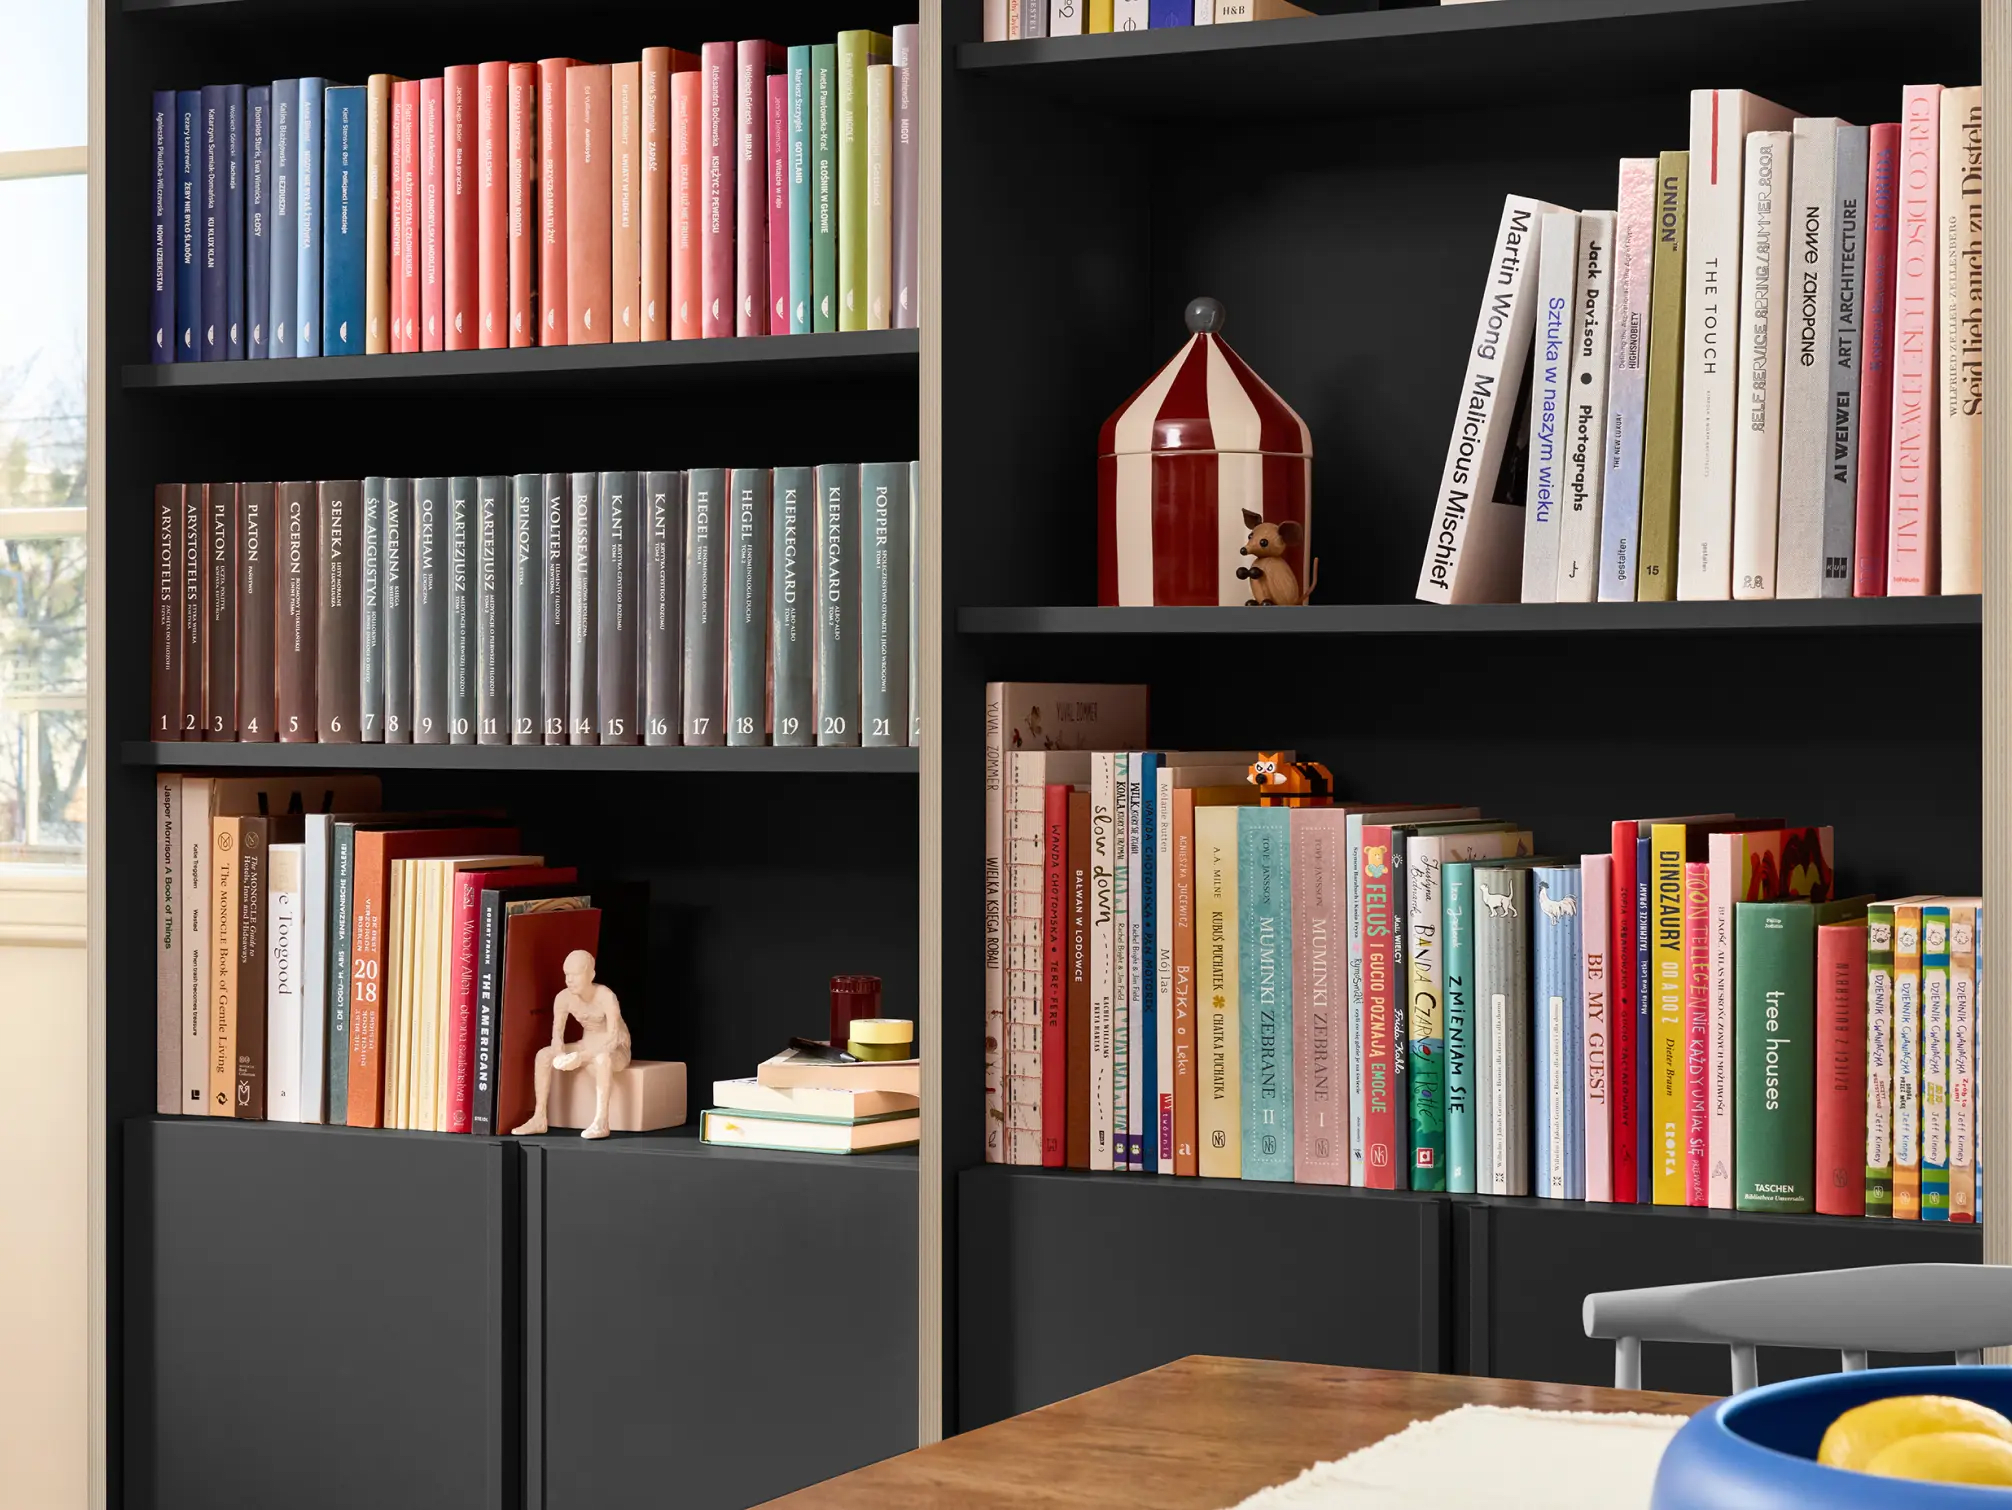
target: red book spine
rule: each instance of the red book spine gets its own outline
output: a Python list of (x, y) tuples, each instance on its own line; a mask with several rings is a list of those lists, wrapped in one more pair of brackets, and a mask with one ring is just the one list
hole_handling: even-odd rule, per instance
[(442, 257), (444, 79), (432, 78), (422, 81), (419, 127), (419, 208), (422, 351), (444, 350), (445, 301)]
[(767, 247), (768, 334), (782, 335), (789, 334), (789, 280), (788, 159), (788, 78), (786, 72), (767, 76), (768, 123), (767, 127), (768, 159)]
[(506, 60), (481, 63), (478, 71), (477, 124), (477, 213), (479, 346), (488, 349), (509, 346), (509, 233), (510, 185), (508, 172), (510, 65)]
[(478, 70), (475, 65), (448, 66), (444, 75), (442, 184), (443, 334), (447, 351), (477, 349), (479, 331)]
[(388, 229), (387, 290), (389, 309), (389, 351), (395, 354), (404, 350), (404, 258), (406, 246), (404, 231), (407, 208), (401, 189), (406, 159), (406, 146), (403, 129), (406, 109), (405, 81), (393, 81), (389, 88), (387, 141), (386, 196), (389, 220)]
[(1393, 1045), (1395, 1028), (1392, 873), (1389, 858), (1393, 832), (1390, 825), (1365, 825), (1362, 832), (1361, 909), (1364, 998), (1363, 1048), (1365, 1180), (1367, 1188), (1397, 1189), (1400, 1177), (1397, 1136), (1398, 1118), (1409, 1114), (1397, 1108)]
[(1067, 784), (1048, 784), (1044, 791), (1042, 1051), (1042, 1166), (1060, 1168), (1066, 1164), (1068, 1079), (1067, 1032), (1067, 920), (1068, 816), (1070, 788)]
[(642, 339), (642, 321), (640, 312), (641, 172), (641, 67), (638, 62), (612, 65), (610, 90), (612, 163), (611, 246), (611, 335), (614, 342), (627, 343)]
[(745, 39), (738, 44), (735, 101), (736, 130), (735, 149), (735, 335), (764, 335), (769, 328), (767, 264), (769, 182), (768, 159), (768, 74), (784, 66), (784, 55), (772, 42)]
[(508, 261), (509, 347), (526, 347), (536, 344), (537, 322), (533, 273), (534, 265), (537, 145), (535, 111), (537, 92), (537, 69), (531, 64), (511, 64), (508, 73)]
[(1637, 831), (1633, 820), (1612, 823), (1612, 877), (1610, 899), (1610, 947), (1611, 1051), (1609, 1056), (1612, 1116), (1612, 1198), (1615, 1203), (1631, 1204), (1637, 1201), (1636, 1061), (1637, 997), (1636, 883)]
[(669, 271), (671, 309), (670, 331), (672, 340), (698, 338), (702, 333), (702, 233), (700, 165), (702, 159), (700, 126), (703, 72), (694, 70), (672, 74), (671, 86), (670, 264)]
[(1941, 85), (1918, 85), (1905, 88), (1897, 177), (1891, 457), (1888, 496), (1887, 589), (1888, 595), (1936, 595), (1940, 560), (1936, 469), (1938, 428), (1936, 356), (1938, 272), (1936, 257)]
[(700, 126), (701, 200), (701, 330), (706, 338), (734, 335), (735, 266), (734, 261), (735, 168), (734, 155), (735, 116), (734, 95), (735, 47), (733, 43), (705, 43), (702, 52), (703, 99)]
[(1709, 1059), (1711, 1016), (1710, 965), (1710, 867), (1708, 862), (1686, 862), (1685, 869), (1683, 940), (1685, 959), (1685, 1101), (1686, 1205), (1700, 1207), (1709, 1205)]
[(514, 867), (496, 870), (454, 872), (453, 940), (454, 956), (448, 1003), (447, 1116), (443, 1131), (468, 1134), (472, 1128), (472, 1109), (476, 1067), (478, 974), (482, 891), (504, 887), (539, 886), (573, 882), (578, 876), (575, 868)]
[(640, 111), (641, 183), (638, 275), (641, 340), (651, 341), (669, 338), (669, 221), (671, 48), (644, 48), (641, 60), (641, 90)]
[(400, 220), (395, 264), (397, 279), (393, 297), (398, 352), (420, 351), (419, 330), (421, 312), (418, 220), (419, 206), (419, 128), (421, 84), (415, 81), (400, 81), (393, 86), (398, 109), (394, 139), (399, 155), (399, 166), (394, 169), (393, 193)]
[(538, 307), (539, 311), (538, 344), (563, 345), (568, 338), (568, 307), (566, 194), (566, 74), (574, 59), (554, 58), (539, 61), (537, 107), (538, 157)]
[(1815, 1210), (1822, 1215), (1863, 1216), (1866, 1139), (1866, 1007), (1868, 929), (1863, 920), (1853, 923), (1828, 924), (1817, 928), (1816, 1023), (1816, 1155)]
[(1869, 136), (1866, 228), (1864, 241), (1863, 318), (1858, 469), (1855, 527), (1854, 596), (1875, 597), (1886, 594), (1888, 495), (1890, 480), (1895, 286), (1896, 282), (1897, 181), (1900, 127), (1896, 122), (1871, 126)]
[(178, 484), (160, 484), (155, 487), (156, 538), (155, 545), (155, 601), (152, 618), (150, 739), (157, 741), (179, 741), (182, 736), (183, 672), (181, 606), (183, 489)]
[(612, 160), (610, 92), (611, 68), (607, 65), (577, 65), (567, 70), (567, 236), (568, 344), (607, 343), (610, 339), (609, 305), (612, 281), (611, 258)]

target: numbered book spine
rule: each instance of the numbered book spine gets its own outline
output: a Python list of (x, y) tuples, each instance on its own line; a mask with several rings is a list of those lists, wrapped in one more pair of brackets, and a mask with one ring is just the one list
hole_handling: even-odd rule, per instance
[(1823, 595), (1825, 514), (1835, 423), (1833, 375), (1839, 224), (1837, 157), (1842, 123), (1832, 118), (1807, 118), (1794, 122), (1791, 191), (1782, 220), (1778, 295), (1788, 307), (1782, 357), (1779, 490), (1775, 595), (1782, 598), (1814, 598)]
[(1869, 228), (1868, 175), (1870, 131), (1867, 127), (1845, 125), (1838, 128), (1835, 160), (1837, 256), (1832, 305), (1834, 336), (1830, 365), (1830, 416), (1823, 504), (1821, 596), (1843, 598), (1853, 594), (1856, 499), (1859, 485), (1860, 447), (1865, 421), (1861, 390), (1866, 331), (1866, 254)]
[(539, 627), (540, 695), (540, 727), (545, 745), (568, 743), (569, 667), (568, 613), (570, 601), (570, 571), (568, 551), (571, 475), (566, 473), (542, 474), (541, 505), (538, 533), (541, 568)]
[(1976, 1221), (1977, 1119), (1979, 1005), (1976, 940), (1976, 921), (1981, 905), (1973, 899), (1950, 903), (1949, 1062), (1949, 1221), (1970, 1222)]
[(1613, 860), (1611, 854), (1589, 854), (1581, 857), (1579, 897), (1582, 1085), (1581, 1126), (1584, 1143), (1584, 1200), (1605, 1202), (1613, 1200), (1611, 1095), (1612, 1003), (1609, 936)]
[[(317, 627), (320, 571), (317, 551), (319, 513), (315, 483), (296, 482), (279, 484), (277, 491), (281, 553), (278, 560), (275, 695), (275, 721), (280, 742), (313, 742), (316, 737)], [(186, 667), (197, 665), (184, 654)]]
[(725, 641), (726, 553), (725, 536), (727, 474), (723, 469), (709, 468), (685, 472), (684, 626), (682, 650), (684, 745), (719, 746), (725, 744)]
[[(1868, 927), (1861, 921), (1819, 925), (1816, 949), (1816, 1071), (1814, 1208), (1820, 1215), (1855, 1216), (1865, 1215), (1864, 1159), (1867, 1147), (1866, 1099)], [(1952, 1198), (1956, 1193), (1952, 1164)]]
[(236, 582), (238, 510), (238, 484), (217, 482), (203, 487), (203, 615), (206, 663), (204, 690), (204, 738), (211, 741), (236, 740)]
[(510, 742), (511, 646), (511, 592), (509, 530), (509, 479), (499, 476), (479, 477), (474, 528), (473, 605), (474, 666), (477, 744), (506, 744)]
[(839, 195), (838, 130), (838, 64), (836, 44), (818, 44), (811, 48), (810, 108), (812, 329), (819, 333), (839, 330), (837, 315)]
[(476, 655), (472, 572), (479, 484), (477, 477), (461, 476), (450, 479), (447, 504), (445, 552), (445, 606), (447, 673), (447, 705), (449, 742), (455, 745), (476, 743)]
[(858, 746), (859, 730), (861, 655), (859, 645), (858, 573), (859, 467), (827, 464), (817, 468), (817, 528), (819, 584), (814, 676), (817, 743), (821, 746)]
[(383, 622), (383, 523), (387, 478), (370, 476), (363, 480), (361, 513), (360, 594), (360, 738), (365, 743), (383, 743), (384, 671)]
[(1814, 910), (1809, 904), (1790, 902), (1739, 902), (1735, 908), (1737, 1103), (1735, 1139), (1735, 1208), (1808, 1213), (1814, 1206)]
[(787, 55), (788, 101), (788, 288), (789, 334), (811, 334), (811, 46), (790, 46)]
[(365, 86), (332, 86), (327, 90), (324, 147), (322, 249), (322, 290), (323, 312), (319, 351), (324, 355), (365, 353), (366, 234), (364, 197), (367, 90)]
[(597, 554), (598, 475), (594, 473), (571, 473), (567, 551), (567, 633), (568, 743), (588, 745), (597, 743), (599, 724), (597, 703), (598, 593), (596, 580)]
[(1628, 158), (1621, 161), (1618, 193), (1605, 463), (1601, 505), (1598, 595), (1601, 601), (1633, 601), (1639, 564), (1643, 434), (1646, 412), (1655, 221), (1656, 158)]
[(317, 730), (320, 743), (359, 743), (361, 621), (359, 595), (360, 584), (361, 484), (356, 480), (320, 482), (320, 588), (317, 630)]
[(637, 677), (639, 649), (637, 608), (638, 556), (636, 472), (599, 473), (596, 531), (597, 558), (596, 585), (597, 590), (595, 676), (599, 743), (605, 744), (640, 744)]
[(176, 356), (175, 298), (175, 153), (177, 142), (174, 90), (155, 91), (152, 98), (152, 185), (150, 239), (150, 360), (155, 363), (172, 363)]
[(271, 85), (269, 152), (270, 177), (269, 280), (267, 299), (268, 351), (270, 358), (290, 358), (296, 355), (298, 264), (296, 251), (300, 230), (298, 195), (298, 118), (300, 107), (300, 80), (282, 78)]
[(1948, 1221), (1949, 1210), (1949, 1157), (1948, 1118), (1949, 1061), (1950, 908), (1939, 903), (1921, 907), (1921, 1117), (1920, 1214), (1923, 1221)]
[(1892, 1216), (1898, 1219), (1918, 1219), (1920, 1214), (1921, 1101), (1921, 996), (1922, 992), (1921, 907), (1918, 902), (1895, 904), (1893, 956), (1893, 1027)]
[(181, 623), (184, 489), (180, 484), (159, 484), (154, 490), (154, 601), (150, 617), (150, 739), (157, 741), (180, 741), (183, 727), (183, 636)]
[(770, 638), (773, 669), (773, 742), (779, 746), (809, 746), (815, 742), (813, 688), (816, 558), (813, 524), (817, 494), (815, 474), (809, 467), (776, 468), (773, 483), (771, 587), (772, 605)]
[(1873, 903), (1868, 909), (1866, 957), (1865, 1049), (1865, 1153), (1864, 1214), (1869, 1217), (1893, 1216), (1893, 1120), (1894, 932), (1896, 907), (1891, 903)]
[(1654, 245), (1652, 258), (1650, 344), (1643, 443), (1642, 524), (1636, 597), (1642, 601), (1666, 601), (1674, 598), (1679, 496), (1683, 305), (1688, 195), (1689, 153), (1678, 151), (1659, 154), (1656, 167)]
[(646, 514), (643, 572), (641, 675), (643, 742), (651, 746), (677, 745), (682, 737), (678, 654), (682, 620), (683, 567), (682, 474), (673, 470), (642, 474)]
[(521, 745), (542, 743), (540, 673), (542, 665), (541, 639), (544, 565), (541, 533), (543, 474), (516, 474), (511, 480), (510, 517), (510, 621), (509, 743)]
[(861, 743), (871, 747), (905, 746), (908, 742), (909, 558), (909, 463), (866, 463), (860, 470), (861, 576), (859, 641), (862, 647), (861, 702)]
[(1886, 593), (1890, 595), (1934, 595), (1939, 589), (1936, 368), (1938, 195), (1941, 85), (1916, 85), (1904, 90), (1898, 167), (1894, 361), (1888, 509)]
[(265, 359), (269, 355), (268, 326), (272, 256), (270, 233), (271, 86), (254, 86), (245, 91), (244, 123), (243, 232), (245, 267), (244, 355), (248, 359)]
[(1527, 495), (1523, 543), (1521, 600), (1527, 603), (1556, 601), (1559, 541), (1568, 444), (1574, 288), (1578, 245), (1578, 215), (1570, 210), (1547, 211), (1540, 219), (1540, 246), (1532, 371), (1534, 386), (1531, 400)]
[(412, 480), (403, 477), (386, 479), (383, 516), (381, 588), (383, 667), (383, 731), (386, 744), (412, 743), (413, 683), (411, 546)]
[(1684, 913), (1683, 922), (1684, 994), (1683, 1077), (1684, 1111), (1683, 1136), (1685, 1205), (1698, 1207), (1710, 1205), (1710, 1132), (1712, 1007), (1710, 869), (1709, 862), (1687, 862), (1684, 868)]
[(279, 617), (275, 602), (275, 486), (262, 482), (239, 485), (237, 600), (237, 737), (244, 742), (270, 742), (275, 740), (275, 689), (276, 667), (274, 638)]
[(751, 746), (767, 743), (767, 688), (768, 680), (770, 477), (765, 469), (734, 469), (730, 474), (730, 538), (728, 564), (727, 703), (728, 745)]
[(1948, 595), (1982, 593), (1983, 556), (1982, 497), (1984, 347), (1984, 93), (1978, 85), (1944, 90), (1940, 110), (1937, 266), (1943, 271), (1937, 315), (1940, 369), (1938, 384), (1940, 503), (1940, 591)]
[(417, 744), (449, 744), (449, 666), (447, 600), (447, 519), (449, 508), (449, 478), (423, 477), (415, 480), (414, 655), (415, 706), (413, 736)]

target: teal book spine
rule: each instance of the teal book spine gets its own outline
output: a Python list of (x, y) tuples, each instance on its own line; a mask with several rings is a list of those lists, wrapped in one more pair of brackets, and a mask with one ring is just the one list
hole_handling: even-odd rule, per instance
[(1293, 1180), (1292, 1014), (1289, 808), (1246, 807), (1238, 809), (1240, 1006), (1243, 1112), (1242, 1177), (1248, 1180)]
[(1473, 882), (1472, 862), (1449, 862), (1442, 870), (1444, 1056), (1446, 1189), (1453, 1193), (1476, 1193), (1473, 1034), (1472, 1020), (1473, 1002), (1474, 941), (1470, 913)]
[(812, 300), (812, 331), (821, 333), (837, 331), (838, 232), (837, 55), (836, 43), (815, 45), (811, 48), (809, 101)]
[(1925, 904), (1921, 908), (1921, 1096), (1920, 1221), (1947, 1221), (1950, 1215), (1949, 1121), (1950, 1059), (1949, 1055), (1950, 907)]
[(788, 158), (787, 162), (788, 204), (789, 332), (793, 334), (812, 333), (812, 167), (811, 160), (812, 46), (789, 46), (786, 58), (788, 89)]
[(322, 243), (322, 319), (320, 355), (363, 354), (365, 347), (364, 325), (366, 272), (365, 174), (367, 89), (363, 86), (328, 87), (325, 102)]
[(328, 1028), (326, 1121), (333, 1126), (345, 1122), (348, 1100), (350, 975), (352, 970), (352, 926), (355, 826), (352, 822), (333, 824), (332, 860), (329, 892), (330, 910), (327, 950)]

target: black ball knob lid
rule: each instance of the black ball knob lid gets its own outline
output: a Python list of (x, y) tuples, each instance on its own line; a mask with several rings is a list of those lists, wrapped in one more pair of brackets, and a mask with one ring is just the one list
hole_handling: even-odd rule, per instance
[(1226, 312), (1223, 305), (1213, 297), (1201, 296), (1190, 301), (1186, 307), (1185, 316), (1186, 327), (1193, 334), (1220, 334), (1226, 322)]

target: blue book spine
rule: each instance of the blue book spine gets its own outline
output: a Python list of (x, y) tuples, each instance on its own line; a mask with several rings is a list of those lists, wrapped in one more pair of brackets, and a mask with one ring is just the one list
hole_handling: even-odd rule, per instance
[(788, 178), (789, 290), (790, 334), (812, 333), (812, 318), (810, 113), (811, 109), (811, 47), (790, 46), (786, 58), (788, 85)]
[(1531, 917), (1534, 933), (1535, 1029), (1532, 1039), (1536, 1124), (1532, 1145), (1536, 1163), (1535, 1195), (1557, 1199), (1583, 1199), (1582, 1081), (1577, 1069), (1582, 966), (1579, 921), (1580, 881), (1578, 867), (1538, 867), (1533, 873), (1537, 904)]
[(150, 360), (156, 363), (173, 363), (176, 348), (175, 297), (176, 160), (177, 130), (174, 91), (155, 91), (152, 99), (153, 171), (150, 304)]
[(1473, 998), (1474, 944), (1470, 912), (1474, 869), (1472, 862), (1449, 862), (1442, 868), (1442, 998), (1446, 1092), (1445, 1133), (1448, 1192), (1473, 1194), (1476, 1189), (1476, 1160), (1473, 1046)]
[(198, 338), (202, 361), (227, 359), (227, 320), (228, 316), (225, 189), (228, 166), (226, 86), (205, 86), (201, 91), (200, 225), (201, 313)]
[(226, 317), (225, 356), (229, 361), (245, 359), (246, 282), (245, 275), (246, 206), (245, 162), (246, 152), (245, 87), (241, 85), (224, 86), (223, 130), (225, 149), (223, 162), (225, 299)]
[(322, 210), (323, 265), (321, 351), (323, 355), (362, 354), (365, 349), (366, 228), (364, 203), (367, 93), (366, 86), (331, 86), (326, 92)]
[(270, 208), (270, 171), (271, 87), (255, 86), (246, 90), (245, 249), (245, 356), (249, 359), (265, 359), (269, 354), (268, 319), (271, 275)]
[(1157, 771), (1163, 756), (1150, 752), (1135, 757), (1141, 767), (1141, 886), (1139, 911), (1141, 936), (1141, 1030), (1137, 1072), (1141, 1082), (1142, 1124), (1138, 1132), (1141, 1169), (1149, 1173), (1159, 1173), (1162, 1130), (1158, 1079), (1159, 1033), (1157, 951)]
[(176, 94), (177, 140), (176, 227), (177, 246), (176, 295), (177, 361), (197, 361), (202, 358), (198, 339), (201, 323), (202, 287), (200, 252), (200, 175), (197, 168), (202, 154), (201, 91), (189, 90)]
[(1283, 807), (1247, 807), (1238, 809), (1240, 1020), (1242, 1071), (1242, 1179), (1290, 1182), (1293, 1177), (1292, 948), (1291, 931), (1289, 810)]
[(321, 207), (323, 106), (328, 87), (326, 78), (301, 78), (294, 127), (295, 141), (294, 209), (298, 228), (294, 354), (305, 358), (321, 355), (322, 262), (321, 258), (322, 218)]
[(295, 324), (298, 278), (298, 218), (296, 213), (297, 137), (295, 126), (299, 108), (300, 80), (283, 78), (271, 86), (269, 225), (268, 355), (276, 359), (296, 355)]
[(1653, 1059), (1651, 975), (1651, 951), (1648, 945), (1651, 923), (1652, 862), (1651, 841), (1644, 837), (1637, 841), (1636, 933), (1637, 1017), (1635, 1046), (1636, 1076), (1637, 1204), (1652, 1204), (1653, 1189), (1651, 1144)]
[(1193, 24), (1193, 0), (1150, 0), (1148, 27), (1155, 29), (1166, 27), (1188, 26)]

